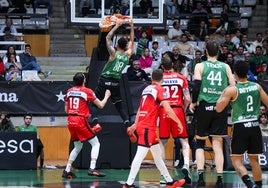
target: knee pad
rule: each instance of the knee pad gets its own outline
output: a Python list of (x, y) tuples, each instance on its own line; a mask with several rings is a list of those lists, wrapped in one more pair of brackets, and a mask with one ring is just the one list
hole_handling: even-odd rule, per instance
[(196, 142), (196, 149), (204, 149), (205, 144), (205, 140), (201, 140), (197, 139)]

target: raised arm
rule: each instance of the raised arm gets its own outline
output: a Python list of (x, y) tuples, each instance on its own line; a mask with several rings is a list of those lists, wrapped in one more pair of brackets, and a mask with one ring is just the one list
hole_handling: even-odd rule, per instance
[(115, 32), (122, 24), (122, 22), (118, 21), (117, 20), (116, 24), (110, 31), (107, 35), (106, 38), (106, 46), (110, 56), (115, 54), (115, 48), (113, 46), (112, 37), (113, 37)]
[(126, 52), (127, 53), (129, 57), (134, 53), (134, 26), (133, 21), (130, 17), (129, 21), (130, 29), (130, 40), (128, 44), (128, 48)]

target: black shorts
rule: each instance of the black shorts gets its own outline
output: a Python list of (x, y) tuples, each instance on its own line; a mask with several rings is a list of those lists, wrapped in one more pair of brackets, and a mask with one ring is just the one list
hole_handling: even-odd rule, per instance
[(101, 76), (98, 82), (98, 85), (94, 91), (98, 99), (102, 100), (104, 97), (105, 96), (105, 92), (107, 89), (110, 90), (111, 94), (111, 99), (112, 103), (115, 103), (119, 101), (122, 101), (121, 97), (120, 88), (119, 80), (118, 79), (114, 79), (102, 77)]
[(233, 127), (233, 132), (231, 140), (231, 154), (243, 154), (247, 151), (248, 154), (259, 154), (263, 153), (263, 143), (262, 136), (258, 121), (253, 121), (255, 122), (236, 123)]
[(196, 134), (201, 137), (203, 137), (211, 135), (227, 135), (227, 117), (228, 119), (227, 109), (226, 109), (219, 113), (217, 113), (215, 109), (216, 103), (209, 103), (202, 101), (201, 101), (197, 109), (196, 114), (196, 118), (197, 122), (196, 127)]

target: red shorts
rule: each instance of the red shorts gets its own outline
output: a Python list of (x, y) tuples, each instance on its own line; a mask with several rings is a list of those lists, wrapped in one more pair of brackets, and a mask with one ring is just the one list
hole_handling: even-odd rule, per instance
[(92, 130), (88, 122), (87, 118), (80, 116), (68, 116), (68, 128), (71, 135), (71, 140), (74, 141), (78, 141), (78, 140), (82, 142), (90, 139), (94, 137), (95, 135), (95, 134)]
[(136, 131), (138, 135), (138, 143), (137, 141), (138, 145), (140, 145), (146, 147), (151, 147), (151, 146), (159, 143), (159, 139), (157, 135), (157, 131), (142, 127), (137, 127)]
[(185, 117), (184, 109), (182, 108), (172, 108), (177, 116), (181, 122), (183, 127), (183, 132), (180, 134), (179, 132), (177, 123), (170, 119), (164, 109), (165, 108), (161, 108), (160, 112), (159, 129), (159, 137), (162, 139), (166, 139), (170, 138), (170, 134), (171, 134), (173, 138), (187, 138), (188, 136), (187, 125)]

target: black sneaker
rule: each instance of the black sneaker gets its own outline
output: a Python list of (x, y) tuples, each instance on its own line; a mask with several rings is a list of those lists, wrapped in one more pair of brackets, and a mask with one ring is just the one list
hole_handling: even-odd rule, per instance
[(216, 183), (216, 186), (214, 187), (219, 188), (223, 188), (223, 184), (222, 179), (218, 179)]
[(184, 175), (184, 177), (186, 184), (191, 184), (191, 177), (188, 167), (183, 166), (185, 167), (182, 168), (182, 172)]
[(94, 169), (89, 169), (88, 171), (88, 175), (91, 176), (101, 177), (105, 177), (107, 175), (105, 174), (100, 172)]
[(134, 184), (130, 185), (129, 186), (126, 182), (122, 187), (123, 188), (137, 188)]
[(64, 178), (71, 179), (76, 178), (76, 176), (73, 172), (69, 171), (71, 172), (68, 172), (64, 170), (62, 174), (63, 179)]
[(205, 182), (204, 179), (198, 179), (197, 186), (205, 186)]

